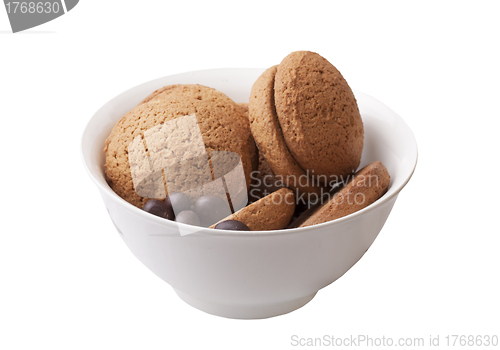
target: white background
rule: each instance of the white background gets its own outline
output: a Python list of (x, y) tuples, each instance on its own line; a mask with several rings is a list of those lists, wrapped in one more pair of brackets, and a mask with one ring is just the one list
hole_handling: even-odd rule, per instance
[[(0, 253), (0, 349), (255, 349), (292, 349), (291, 335), (304, 338), (325, 336), (421, 337), (440, 336), (442, 346), (448, 334), (500, 335), (499, 278), (499, 148), (498, 144), (500, 73), (498, 2), (343, 2), (325, 1), (277, 2), (155, 1), (83, 0), (68, 15), (22, 33), (12, 35), (5, 11), (0, 7), (1, 218)], [(352, 87), (376, 97), (400, 114), (415, 133), (419, 149), (419, 162), (411, 182), (404, 188), (382, 232), (365, 256), (344, 276), (318, 293), (308, 305), (289, 314), (265, 320), (234, 320), (208, 315), (183, 303), (173, 290), (134, 258), (116, 232), (97, 191), (83, 167), (79, 151), (80, 137), (87, 121), (101, 105), (124, 90), (158, 77), (198, 69), (229, 67), (270, 67), (295, 50), (317, 51), (337, 67)]]

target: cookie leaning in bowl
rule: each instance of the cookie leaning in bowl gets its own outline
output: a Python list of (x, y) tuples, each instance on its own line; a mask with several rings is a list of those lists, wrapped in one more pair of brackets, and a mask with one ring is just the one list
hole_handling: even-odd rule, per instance
[[(120, 197), (141, 209), (149, 198), (166, 198), (169, 186), (180, 192), (184, 188), (191, 188), (213, 181), (214, 172), (209, 163), (209, 155), (214, 162), (214, 155), (228, 154), (227, 168), (233, 168), (241, 158), (241, 162), (247, 189), (251, 179), (252, 163), (249, 147), (249, 129), (245, 128), (243, 122), (246, 118), (238, 105), (222, 93), (214, 89), (199, 85), (174, 85), (158, 90), (129, 112), (116, 123), (105, 143), (105, 173), (108, 184)], [(220, 162), (222, 169), (225, 164)]]
[(306, 51), (296, 51), (284, 58), (277, 68), (274, 85), (275, 103), (276, 111), (285, 141), (290, 152), (303, 169), (308, 170), (322, 180), (324, 175), (328, 179), (333, 176), (347, 176), (353, 173), (359, 166), (363, 147), (363, 125), (354, 94), (340, 72), (329, 62), (317, 53)]
[(302, 193), (312, 193), (320, 195), (322, 191), (321, 187), (316, 185), (309, 180), (305, 171), (295, 160), (289, 151), (286, 143), (284, 139), (274, 105), (274, 81), (277, 70), (277, 66), (273, 66), (265, 71), (257, 80), (254, 84), (251, 91), (249, 106), (249, 111), (250, 127), (260, 153), (265, 159), (267, 163), (275, 175), (281, 177), (286, 186)]
[[(293, 192), (290, 189), (282, 188), (251, 204), (220, 221), (236, 220), (245, 224), (252, 231), (256, 231), (277, 230), (286, 228), (292, 218), (295, 208), (295, 200)], [(209, 227), (214, 228), (218, 223)]]
[(381, 162), (377, 161), (369, 164), (357, 172), (351, 180), (328, 200), (320, 206), (304, 213), (291, 224), (288, 228), (305, 227), (310, 226), (334, 220), (349, 215), (366, 207), (378, 200), (387, 191), (390, 181), (390, 176), (385, 166)]

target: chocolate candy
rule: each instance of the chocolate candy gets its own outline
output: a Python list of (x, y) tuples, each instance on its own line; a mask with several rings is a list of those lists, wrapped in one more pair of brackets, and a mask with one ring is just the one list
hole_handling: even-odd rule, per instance
[(196, 213), (190, 210), (185, 210), (181, 212), (176, 216), (176, 221), (182, 223), (188, 224), (196, 226), (200, 226), (200, 220)]
[(245, 224), (237, 220), (227, 220), (219, 223), (215, 226), (215, 229), (227, 230), (244, 231), (250, 231), (250, 228)]
[(190, 210), (191, 208), (191, 199), (185, 193), (179, 192), (174, 192), (170, 194), (169, 194), (165, 200), (166, 203), (170, 205), (173, 209), (175, 213), (179, 213), (186, 210)]
[(229, 204), (220, 197), (213, 195), (207, 195), (201, 197), (195, 202), (194, 206), (194, 210), (200, 219), (202, 226), (207, 227), (213, 224), (230, 215), (231, 215), (231, 211), (229, 207)]
[(155, 199), (150, 199), (144, 206), (143, 210), (157, 216), (170, 220), (174, 220), (175, 216), (171, 206), (170, 206), (163, 201), (162, 201)]

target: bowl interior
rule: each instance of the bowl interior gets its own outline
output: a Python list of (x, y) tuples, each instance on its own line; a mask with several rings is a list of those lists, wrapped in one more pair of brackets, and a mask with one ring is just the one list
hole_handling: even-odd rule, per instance
[[(105, 140), (118, 120), (141, 101), (146, 96), (155, 90), (170, 84), (202, 84), (216, 89), (226, 94), (236, 102), (248, 102), (252, 85), (264, 70), (259, 68), (226, 68), (189, 72), (157, 79), (132, 88), (115, 97), (98, 110), (88, 123), (82, 137), (82, 154), (84, 163), (91, 177), (102, 191), (106, 191), (117, 197), (107, 184), (105, 180), (103, 165), (105, 160), (103, 150)], [(373, 161), (381, 161), (387, 168), (391, 176), (390, 188), (383, 198), (390, 198), (398, 193), (411, 177), (417, 161), (417, 148), (414, 136), (409, 128), (399, 116), (379, 101), (363, 93), (354, 90), (364, 125), (365, 133), (365, 142), (361, 162), (361, 167)]]

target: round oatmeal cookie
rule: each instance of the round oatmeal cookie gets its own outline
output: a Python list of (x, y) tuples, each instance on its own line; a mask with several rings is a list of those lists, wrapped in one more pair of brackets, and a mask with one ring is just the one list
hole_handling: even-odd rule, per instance
[[(105, 172), (107, 180), (112, 189), (122, 198), (141, 209), (149, 198), (165, 198), (169, 191), (174, 192), (186, 191), (194, 197), (206, 194), (219, 194), (224, 199), (225, 195), (221, 175), (226, 174), (236, 167), (241, 158), (242, 169), (240, 178), (235, 171), (230, 179), (231, 184), (242, 182), (247, 189), (251, 180), (250, 173), (252, 169), (250, 153), (247, 146), (248, 133), (241, 125), (242, 113), (240, 107), (219, 91), (200, 85), (178, 85), (164, 88), (162, 92), (157, 91), (129, 112), (116, 123), (105, 143)], [(201, 192), (188, 192), (196, 188), (202, 188)]]
[(348, 84), (337, 69), (323, 57), (316, 53), (307, 51), (298, 51), (290, 54), (280, 63), (277, 69), (274, 86), (276, 111), (284, 138), (290, 152), (301, 167), (317, 175), (329, 178), (334, 177), (346, 176), (355, 172), (359, 165), (363, 146), (363, 125), (354, 95)]
[(297, 162), (289, 151), (282, 133), (281, 127), (275, 110), (274, 101), (274, 95), (275, 75), (277, 70), (277, 66), (273, 66), (265, 71), (256, 81), (252, 87), (249, 104), (249, 117), (251, 130), (260, 153), (265, 159), (267, 163), (275, 175), (281, 177), (286, 186), (302, 193), (313, 193), (320, 194), (322, 190), (318, 183), (314, 182)]
[[(226, 95), (221, 92), (211, 88), (205, 89), (207, 88), (201, 85), (177, 84), (163, 87), (155, 91), (145, 98), (141, 103), (149, 102), (150, 101), (158, 96), (174, 95), (175, 94), (180, 96), (191, 95), (201, 96), (205, 98), (212, 98), (215, 93), (217, 96), (217, 100), (225, 105), (235, 107), (235, 106), (240, 107), (240, 112), (234, 114), (239, 122), (243, 133), (244, 133), (248, 136), (247, 143), (251, 158), (252, 166), (252, 170), (257, 170), (259, 160), (258, 150), (249, 127), (248, 114), (248, 103), (236, 103)], [(208, 96), (207, 94), (211, 94), (213, 96)]]

